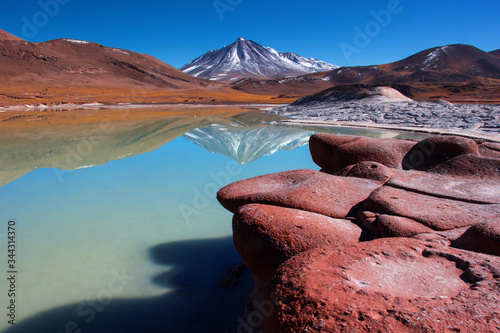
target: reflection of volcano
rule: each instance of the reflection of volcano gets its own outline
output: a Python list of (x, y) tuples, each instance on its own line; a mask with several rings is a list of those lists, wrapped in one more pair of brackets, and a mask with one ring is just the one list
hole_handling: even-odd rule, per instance
[(260, 124), (250, 126), (238, 123), (233, 122), (224, 124), (216, 124), (206, 127), (193, 130), (183, 135), (186, 139), (213, 153), (219, 153), (235, 160), (241, 164), (252, 162), (264, 156), (270, 155), (280, 150), (293, 150), (307, 144), (309, 138), (314, 132), (309, 131), (296, 127), (273, 126)]
[[(99, 165), (156, 150), (172, 140), (197, 127), (203, 127), (231, 116), (224, 111), (205, 111), (196, 117), (186, 111), (177, 112), (154, 111), (138, 108), (131, 111), (116, 109), (104, 114), (98, 110), (72, 111), (70, 115), (63, 114), (47, 120), (29, 121), (33, 119), (42, 119), (37, 112), (34, 117), (28, 114), (23, 118), (11, 118), (0, 122), (0, 141), (2, 145), (0, 152), (0, 187), (36, 169), (45, 168), (56, 168), (62, 170), (75, 170)], [(122, 113), (126, 116), (121, 119)]]

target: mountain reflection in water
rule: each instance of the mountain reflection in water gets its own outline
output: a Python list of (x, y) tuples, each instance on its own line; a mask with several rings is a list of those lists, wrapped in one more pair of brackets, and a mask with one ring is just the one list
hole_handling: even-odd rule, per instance
[[(220, 107), (210, 111), (198, 109), (196, 113), (161, 113), (151, 116), (137, 117), (138, 110), (134, 110), (134, 117), (130, 116), (117, 120), (104, 113), (98, 118), (83, 116), (64, 122), (45, 121), (28, 119), (23, 122), (0, 121), (0, 141), (2, 145), (0, 152), (0, 187), (7, 184), (35, 169), (46, 168), (57, 168), (56, 174), (63, 175), (66, 171), (92, 167), (102, 165), (111, 161), (127, 158), (153, 151), (181, 136), (211, 152), (222, 154), (233, 159), (241, 164), (252, 162), (281, 150), (292, 150), (307, 144), (310, 136), (316, 132), (362, 135), (376, 137), (419, 137), (413, 134), (379, 130), (309, 126), (288, 126), (268, 125), (277, 117), (254, 112)], [(113, 110), (114, 114), (119, 114), (117, 110)]]
[(302, 146), (308, 143), (309, 137), (315, 132), (296, 127), (275, 126), (262, 124), (249, 126), (245, 124), (232, 122), (223, 124), (214, 124), (210, 126), (193, 130), (185, 134), (184, 138), (196, 144), (213, 153), (219, 153), (236, 161), (241, 164), (245, 164), (255, 161), (264, 156), (270, 155), (280, 150), (293, 150)]

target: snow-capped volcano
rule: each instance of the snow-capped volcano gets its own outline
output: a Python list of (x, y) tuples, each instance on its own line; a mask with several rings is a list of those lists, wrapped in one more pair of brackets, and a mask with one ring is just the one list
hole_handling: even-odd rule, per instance
[(338, 66), (311, 58), (305, 58), (292, 52), (281, 53), (269, 47), (265, 47), (255, 42), (240, 37), (236, 42), (221, 49), (210, 51), (180, 68), (184, 72), (196, 77), (229, 82), (244, 78), (270, 79), (290, 76), (294, 76), (330, 70), (338, 68)]

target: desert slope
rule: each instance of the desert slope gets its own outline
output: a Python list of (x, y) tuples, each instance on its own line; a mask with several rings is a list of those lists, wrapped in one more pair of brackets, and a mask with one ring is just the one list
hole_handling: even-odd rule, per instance
[(401, 84), (410, 85), (413, 89), (413, 95), (408, 97), (419, 100), (433, 100), (444, 99), (455, 102), (474, 103), (485, 102), (500, 103), (500, 93), (498, 89), (500, 82), (500, 58), (495, 55), (495, 51), (489, 53), (469, 45), (456, 44), (428, 49), (396, 62), (374, 66), (344, 67), (330, 71), (305, 75), (292, 78), (268, 80), (247, 80), (234, 83), (232, 87), (240, 91), (264, 94), (292, 94), (305, 95), (315, 93), (336, 85), (359, 84), (367, 84), (386, 85)]
[(23, 41), (22, 39), (18, 37), (0, 29), (0, 40), (8, 40)]
[(0, 74), (3, 78), (1, 85), (29, 85), (34, 83), (54, 86), (67, 85), (91, 87), (122, 87), (169, 88), (173, 89), (202, 87), (208, 85), (205, 81), (194, 78), (153, 57), (126, 50), (104, 46), (97, 43), (70, 39), (60, 39), (39, 43), (33, 43), (11, 38), (0, 40)]

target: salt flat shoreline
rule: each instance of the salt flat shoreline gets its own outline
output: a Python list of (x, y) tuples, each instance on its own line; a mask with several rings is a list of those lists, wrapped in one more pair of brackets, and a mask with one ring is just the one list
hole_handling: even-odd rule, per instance
[(412, 127), (398, 126), (387, 124), (381, 124), (357, 122), (329, 121), (323, 120), (324, 121), (319, 121), (308, 119), (290, 118), (290, 119), (277, 122), (277, 124), (281, 124), (295, 126), (311, 125), (316, 126), (339, 127), (368, 128), (386, 130), (393, 130), (409, 132), (425, 133), (439, 135), (452, 135), (465, 137), (473, 139), (482, 139), (495, 142), (500, 142), (500, 135), (494, 135), (475, 132), (458, 131), (454, 131), (441, 128), (424, 128)]
[[(454, 104), (443, 101), (437, 102), (410, 102), (378, 103), (363, 105), (356, 103), (343, 103), (334, 107), (325, 105), (297, 106), (282, 104), (188, 104), (181, 103), (173, 104), (135, 104), (131, 103), (107, 104), (98, 103), (78, 104), (60, 104), (52, 106), (16, 106), (0, 107), (0, 112), (22, 111), (77, 110), (86, 110), (132, 108), (190, 108), (219, 107), (223, 108), (232, 107), (258, 111), (268, 114), (273, 114), (288, 118), (272, 123), (287, 125), (307, 125), (341, 127), (370, 128), (416, 132), (433, 134), (456, 135), (464, 137), (500, 142), (500, 104)], [(424, 123), (420, 124), (415, 121), (416, 115), (413, 111), (408, 113), (409, 107), (424, 108), (428, 113)], [(480, 125), (484, 122), (484, 115), (476, 115), (478, 110), (486, 111), (488, 119), (489, 131), (479, 130)], [(435, 114), (451, 109), (456, 111), (452, 114)], [(464, 119), (469, 128), (459, 128)], [(392, 113), (392, 123), (390, 118), (385, 118), (388, 113)], [(416, 126), (407, 126), (412, 123)]]
[(57, 110), (95, 109), (105, 109), (128, 108), (149, 108), (172, 107), (172, 108), (183, 107), (201, 108), (206, 107), (242, 107), (255, 108), (261, 110), (270, 110), (277, 107), (285, 106), (287, 104), (251, 104), (247, 103), (239, 104), (193, 104), (185, 103), (167, 104), (169, 103), (161, 104), (156, 103), (146, 104), (122, 103), (114, 104), (92, 103), (86, 104), (58, 104), (51, 106), (43, 105), (31, 106), (33, 105), (11, 106), (0, 106), (0, 112), (19, 111), (34, 111)]
[(275, 108), (266, 112), (290, 118), (280, 123), (303, 125), (314, 125), (373, 128), (409, 131), (437, 134), (448, 134), (494, 141), (500, 141), (500, 104), (453, 104), (445, 101), (431, 102), (404, 102), (400, 101), (390, 102), (375, 102), (369, 103), (350, 102), (330, 103), (312, 103), (308, 105), (289, 105)]

